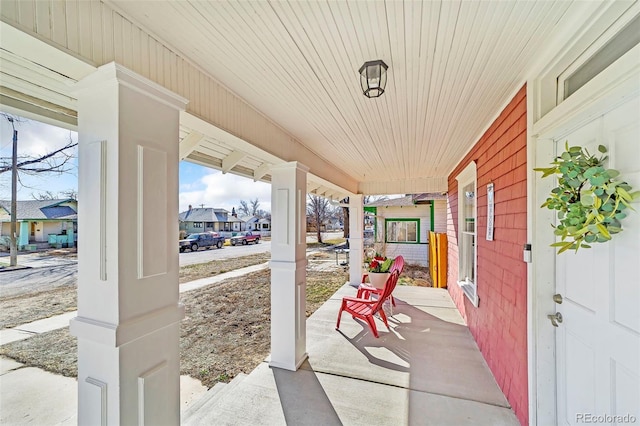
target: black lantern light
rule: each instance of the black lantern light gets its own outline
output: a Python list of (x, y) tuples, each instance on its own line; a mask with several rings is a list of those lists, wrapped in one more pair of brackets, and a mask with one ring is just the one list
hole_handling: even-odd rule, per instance
[(387, 79), (386, 74), (388, 67), (382, 60), (366, 61), (359, 70), (360, 76), (360, 82), (363, 94), (369, 98), (373, 98), (378, 97), (384, 93)]

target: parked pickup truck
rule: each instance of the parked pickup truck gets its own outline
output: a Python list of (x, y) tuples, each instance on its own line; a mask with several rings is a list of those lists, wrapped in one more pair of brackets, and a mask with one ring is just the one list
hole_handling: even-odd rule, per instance
[(234, 236), (230, 239), (231, 245), (235, 246), (239, 244), (246, 245), (251, 242), (258, 244), (260, 239), (260, 234), (254, 234), (249, 231), (246, 232), (241, 232)]
[(187, 248), (193, 252), (197, 251), (201, 247), (205, 248), (209, 248), (213, 247), (222, 248), (225, 242), (225, 238), (216, 233), (212, 232), (207, 232), (203, 233), (196, 233), (188, 235), (187, 238), (179, 241), (179, 251), (184, 252)]

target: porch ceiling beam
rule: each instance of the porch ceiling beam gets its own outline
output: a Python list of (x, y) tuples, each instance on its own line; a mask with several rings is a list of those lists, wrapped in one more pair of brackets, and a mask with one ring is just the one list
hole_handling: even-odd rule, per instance
[(198, 132), (193, 131), (187, 135), (180, 143), (179, 150), (180, 156), (180, 160), (183, 160), (190, 155), (204, 138), (204, 136)]
[(229, 172), (232, 168), (236, 166), (241, 160), (248, 155), (243, 152), (237, 150), (230, 153), (227, 157), (223, 159), (222, 164), (222, 172), (225, 173)]
[(256, 169), (254, 171), (254, 182), (259, 180), (265, 175), (268, 173), (271, 166), (270, 164), (265, 162)]
[(434, 192), (446, 192), (448, 188), (447, 185), (447, 176), (442, 177), (430, 177), (414, 178), (403, 180), (388, 181), (368, 182), (361, 182), (358, 189), (360, 194), (400, 194)]
[(320, 184), (313, 183), (309, 183), (307, 186), (307, 192), (311, 193), (315, 193), (321, 186)]

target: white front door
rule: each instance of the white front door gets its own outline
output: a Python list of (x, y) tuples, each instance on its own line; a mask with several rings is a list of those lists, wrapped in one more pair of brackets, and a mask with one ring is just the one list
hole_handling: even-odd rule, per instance
[[(590, 249), (580, 249), (578, 253), (570, 251), (556, 256), (556, 293), (562, 295), (563, 302), (555, 306), (563, 319), (556, 331), (557, 417), (559, 424), (603, 423), (608, 424), (640, 423), (640, 204), (635, 203), (635, 210), (622, 223), (624, 230), (607, 243), (596, 244)], [(636, 190), (640, 190), (640, 98), (636, 97), (556, 141), (557, 153), (564, 151), (564, 144), (586, 146), (591, 154), (598, 153), (597, 146), (601, 144), (607, 146), (609, 158), (608, 167), (619, 170), (623, 178)]]

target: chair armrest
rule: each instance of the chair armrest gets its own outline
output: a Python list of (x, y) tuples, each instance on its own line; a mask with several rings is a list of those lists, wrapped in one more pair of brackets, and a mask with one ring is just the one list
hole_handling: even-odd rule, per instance
[(374, 287), (369, 284), (365, 283), (362, 283), (359, 285), (359, 289), (370, 291), (372, 291), (379, 290), (375, 287)]
[(344, 298), (343, 296), (343, 301), (355, 302), (367, 304), (373, 304), (377, 303), (377, 301), (373, 301), (369, 299), (361, 299), (361, 298), (345, 296)]

